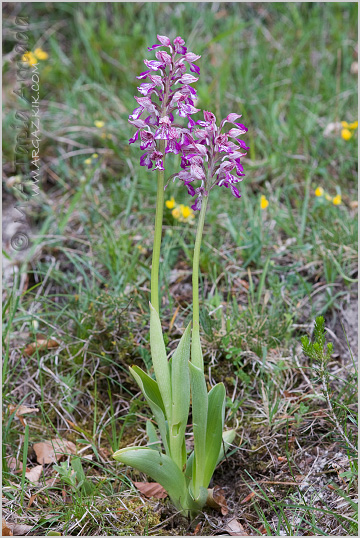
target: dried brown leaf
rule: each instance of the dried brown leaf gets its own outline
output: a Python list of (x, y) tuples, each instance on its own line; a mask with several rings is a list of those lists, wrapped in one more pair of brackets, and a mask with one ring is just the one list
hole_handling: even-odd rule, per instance
[(15, 406), (10, 404), (8, 407), (11, 414), (12, 413), (16, 410), (15, 415), (16, 417), (20, 417), (20, 416), (25, 414), (34, 412), (38, 412), (40, 410), (37, 408), (33, 408), (27, 407), (23, 405)]
[(44, 464), (54, 463), (60, 460), (63, 455), (76, 454), (76, 445), (70, 441), (65, 440), (57, 438), (50, 441), (39, 442), (34, 444), (33, 448), (36, 454), (38, 463), (43, 465)]
[(9, 530), (11, 534), (4, 534), (4, 519), (3, 521), (3, 536), (21, 536), (26, 534), (31, 530), (33, 529), (33, 526), (26, 525), (24, 524), (20, 524), (12, 522), (9, 521), (5, 522), (8, 530)]
[(39, 481), (41, 475), (43, 470), (43, 466), (42, 465), (38, 465), (34, 467), (27, 472), (25, 472), (25, 477), (29, 479), (31, 482), (36, 483)]
[(158, 483), (140, 482), (134, 482), (134, 484), (141, 493), (147, 497), (154, 497), (158, 499), (167, 498), (168, 494), (164, 488), (159, 484)]
[(2, 536), (13, 536), (13, 534), (9, 526), (8, 527), (8, 523), (3, 517), (2, 519)]
[(51, 339), (45, 339), (39, 338), (37, 341), (30, 344), (24, 349), (24, 354), (30, 356), (34, 354), (36, 350), (37, 350), (41, 351), (59, 347), (60, 344), (55, 340)]
[(246, 496), (240, 503), (242, 506), (242, 504), (246, 504), (248, 502), (255, 496), (255, 492), (252, 492)]
[(228, 510), (226, 500), (224, 494), (224, 492), (220, 486), (216, 486), (213, 488), (208, 490), (208, 497), (206, 503), (207, 505), (220, 511), (221, 511), (222, 515), (228, 515)]
[(248, 534), (245, 530), (242, 524), (235, 518), (229, 520), (223, 530), (227, 532), (232, 536), (247, 536)]
[(7, 465), (10, 472), (14, 472), (23, 468), (21, 462), (14, 457), (11, 457), (7, 459)]

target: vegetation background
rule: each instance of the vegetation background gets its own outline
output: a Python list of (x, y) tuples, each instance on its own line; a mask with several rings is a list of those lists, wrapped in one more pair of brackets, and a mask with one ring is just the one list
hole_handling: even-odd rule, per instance
[[(13, 534), (114, 535), (211, 535), (215, 534), (284, 535), (357, 535), (357, 475), (355, 443), (356, 429), (357, 373), (353, 358), (357, 353), (357, 141), (357, 3), (247, 3), (130, 3), (3, 3), (4, 276), (3, 451), (3, 514)], [(191, 51), (201, 55), (197, 107), (214, 111), (218, 119), (232, 112), (241, 113), (250, 150), (245, 161), (246, 177), (241, 186), (242, 200), (235, 200), (225, 188), (212, 193), (201, 254), (202, 339), (209, 385), (223, 380), (227, 388), (226, 426), (238, 425), (238, 436), (226, 461), (216, 471), (213, 483), (223, 488), (228, 508), (221, 513), (209, 508), (191, 524), (176, 514), (167, 500), (143, 497), (133, 483), (148, 479), (112, 460), (110, 453), (131, 443), (145, 443), (145, 418), (150, 414), (127, 370), (134, 362), (151, 370), (148, 334), (148, 308), (151, 254), (156, 188), (156, 176), (139, 165), (140, 149), (127, 143), (134, 130), (126, 121), (135, 104), (137, 78), (157, 34), (183, 37)], [(27, 185), (28, 201), (21, 192), (29, 175), (13, 168), (18, 122), (14, 114), (25, 105), (13, 92), (18, 82), (15, 17), (28, 18), (29, 50), (46, 52), (38, 60), (41, 112), (41, 177), (38, 195)], [(170, 353), (191, 315), (191, 261), (196, 227), (191, 222), (179, 223), (166, 208), (161, 270), (163, 325)], [(299, 337), (312, 334), (316, 315), (325, 317), (328, 341), (334, 342), (334, 353), (323, 363), (303, 355)], [(169, 184), (166, 193), (178, 203), (189, 204), (187, 192), (178, 184)], [(29, 249), (13, 250), (10, 238), (19, 231), (31, 236)], [(26, 222), (17, 222), (16, 203), (25, 201)], [(63, 455), (51, 456), (53, 439), (61, 439)], [(178, 163), (168, 158), (167, 176), (176, 171)]]

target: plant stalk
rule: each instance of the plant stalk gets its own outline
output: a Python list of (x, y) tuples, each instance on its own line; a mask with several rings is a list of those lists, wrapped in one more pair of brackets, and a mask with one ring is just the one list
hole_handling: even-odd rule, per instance
[(200, 250), (203, 232), (206, 211), (208, 199), (208, 196), (204, 196), (202, 202), (199, 218), (197, 231), (194, 250), (193, 265), (192, 281), (193, 295), (193, 330), (198, 332), (199, 328), (199, 268)]
[[(152, 261), (151, 274), (151, 304), (159, 315), (159, 273), (160, 253), (162, 233), (163, 210), (164, 200), (164, 170), (158, 170), (157, 189), (156, 211), (154, 237)], [(163, 164), (165, 160), (165, 140), (160, 140), (159, 145), (159, 151), (164, 154)]]

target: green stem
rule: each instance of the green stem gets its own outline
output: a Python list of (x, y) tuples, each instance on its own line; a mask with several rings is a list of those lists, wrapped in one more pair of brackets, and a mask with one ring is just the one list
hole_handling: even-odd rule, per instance
[(199, 268), (200, 250), (203, 232), (206, 211), (208, 199), (208, 196), (204, 196), (202, 202), (199, 218), (197, 231), (194, 250), (193, 265), (192, 281), (193, 293), (193, 328), (195, 331), (199, 330)]
[[(151, 273), (151, 304), (159, 315), (159, 272), (160, 254), (162, 231), (163, 210), (164, 200), (164, 170), (158, 170), (157, 191), (156, 211), (155, 222), (154, 238)], [(159, 147), (159, 151), (164, 154), (163, 164), (165, 160), (165, 140), (160, 140)]]

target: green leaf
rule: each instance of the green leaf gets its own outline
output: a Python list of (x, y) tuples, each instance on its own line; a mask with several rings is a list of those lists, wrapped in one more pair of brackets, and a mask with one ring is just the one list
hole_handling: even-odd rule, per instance
[(95, 488), (94, 484), (90, 481), (86, 479), (86, 476), (84, 471), (82, 465), (81, 461), (79, 457), (74, 457), (71, 461), (71, 465), (74, 471), (75, 471), (76, 477), (80, 485), (81, 482), (81, 488), (82, 492), (86, 495), (91, 495), (93, 492)]
[(192, 466), (192, 482), (193, 494), (196, 500), (200, 492), (200, 488), (203, 484), (206, 455), (206, 434), (207, 426), (208, 404), (208, 394), (203, 370), (199, 368), (192, 363), (189, 363), (191, 385), (192, 403), (193, 430), (194, 434), (194, 464)]
[(203, 371), (204, 369), (203, 357), (202, 353), (200, 337), (199, 326), (199, 322), (194, 322), (194, 326), (192, 332), (191, 356), (191, 362)]
[(165, 411), (158, 385), (153, 379), (137, 366), (130, 367), (130, 372), (133, 376), (138, 384), (144, 395), (153, 413), (158, 426), (165, 450), (168, 455), (170, 454), (168, 439), (168, 430), (165, 418)]
[(157, 312), (149, 302), (150, 306), (150, 343), (152, 359), (156, 378), (166, 412), (165, 415), (169, 423), (171, 422), (171, 390), (170, 367), (167, 358), (160, 320)]
[(189, 367), (188, 367), (190, 356), (190, 330), (191, 324), (189, 324), (182, 337), (172, 358), (171, 378), (172, 386), (172, 403), (170, 435), (170, 450), (172, 458), (181, 470), (186, 462), (185, 435), (185, 429), (188, 421), (190, 402), (190, 390)]
[(161, 445), (158, 439), (155, 427), (154, 426), (150, 420), (146, 420), (146, 432), (148, 436), (149, 440), (148, 446), (149, 448), (154, 450), (161, 451)]
[(223, 431), (222, 437), (222, 441), (219, 454), (217, 461), (216, 466), (222, 461), (225, 455), (234, 439), (236, 434), (236, 430), (235, 429), (231, 429), (224, 432)]
[(128, 447), (118, 451), (113, 454), (113, 458), (120, 462), (133, 467), (138, 470), (147, 474), (154, 480), (163, 486), (170, 496), (172, 501), (178, 509), (186, 508), (188, 494), (185, 479), (183, 474), (179, 468), (170, 457), (145, 447)]
[(216, 384), (208, 394), (208, 414), (207, 421), (206, 444), (206, 454), (203, 486), (207, 488), (216, 466), (220, 452), (222, 441), (222, 434), (224, 421), (225, 405), (225, 399), (226, 393), (223, 383)]

